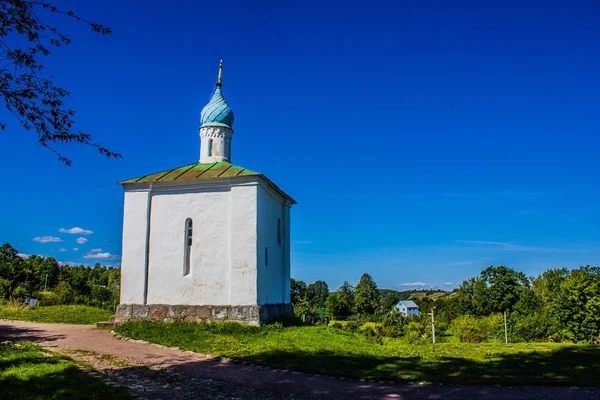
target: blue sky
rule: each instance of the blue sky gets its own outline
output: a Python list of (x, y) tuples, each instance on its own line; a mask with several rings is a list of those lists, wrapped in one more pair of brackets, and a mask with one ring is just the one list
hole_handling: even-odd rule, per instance
[[(102, 38), (63, 18), (55, 19), (74, 40), (69, 48), (57, 50), (47, 64), (48, 71), (73, 94), (68, 104), (77, 109), (77, 127), (93, 134), (97, 140), (125, 156), (119, 161), (104, 159), (90, 149), (73, 146), (60, 147), (75, 162), (66, 168), (2, 111), (9, 128), (0, 134), (0, 164), (3, 168), (2, 203), (4, 211), (0, 229), (0, 242), (8, 241), (23, 253), (53, 256), (63, 262), (117, 264), (121, 254), (122, 190), (116, 181), (197, 161), (199, 149), (199, 113), (213, 90), (219, 59), (224, 59), (223, 91), (236, 116), (232, 155), (234, 163), (264, 173), (298, 201), (292, 213), (292, 276), (310, 282), (322, 278), (335, 288), (345, 280), (355, 284), (363, 272), (370, 272), (381, 287), (406, 288), (417, 286), (455, 287), (487, 266), (502, 264), (534, 275), (550, 267), (600, 264), (599, 170), (600, 6), (597, 1), (477, 1), (328, 2), (257, 2), (123, 1), (81, 2), (64, 0), (57, 3), (112, 28), (113, 33)], [(60, 233), (75, 227), (92, 232)], [(62, 242), (44, 242), (47, 235)]]

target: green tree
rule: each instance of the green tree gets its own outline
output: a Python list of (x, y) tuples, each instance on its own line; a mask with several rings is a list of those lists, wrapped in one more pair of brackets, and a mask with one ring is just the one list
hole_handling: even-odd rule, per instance
[(561, 287), (563, 282), (570, 274), (569, 270), (565, 268), (559, 269), (548, 269), (533, 279), (532, 284), (533, 291), (536, 297), (541, 304), (541, 306), (546, 313), (551, 313), (555, 310), (557, 301), (561, 295)]
[(510, 311), (519, 300), (524, 291), (530, 288), (530, 283), (525, 274), (503, 266), (494, 267), (490, 266), (482, 271), (480, 275), (486, 284), (486, 288), (485, 292), (487, 307), (486, 314), (506, 311)]
[[(38, 143), (56, 154), (59, 160), (70, 166), (72, 161), (59, 153), (54, 146), (57, 143), (77, 143), (91, 146), (105, 156), (118, 158), (122, 157), (93, 141), (89, 133), (74, 132), (73, 128), (75, 112), (65, 106), (64, 100), (70, 96), (69, 92), (55, 83), (53, 77), (44, 73), (44, 62), (52, 53), (53, 49), (69, 45), (72, 40), (55, 27), (42, 20), (40, 16), (53, 20), (48, 14), (60, 14), (88, 25), (94, 32), (104, 35), (109, 33), (110, 29), (101, 25), (87, 21), (69, 10), (62, 10), (53, 5), (47, 0), (4, 0), (0, 4), (0, 56), (3, 61), (0, 70), (0, 94), (4, 99), (7, 110), (14, 115), (21, 125), (28, 131), (36, 131)], [(5, 130), (6, 122), (0, 121), (0, 129)]]
[(26, 272), (24, 266), (24, 260), (18, 255), (18, 251), (7, 242), (0, 247), (0, 279), (2, 279), (2, 287), (1, 289), (3, 298), (5, 299), (9, 298), (14, 290), (26, 281)]
[(296, 303), (293, 306), (295, 316), (300, 317), (304, 315), (314, 315), (315, 311), (314, 307), (312, 306), (307, 297), (303, 297)]
[(336, 292), (332, 292), (328, 297), (326, 301), (325, 310), (326, 315), (332, 318), (338, 316), (342, 316), (345, 311), (344, 310), (340, 300), (340, 295)]
[(487, 288), (484, 280), (479, 277), (473, 277), (463, 281), (458, 292), (458, 300), (457, 309), (459, 315), (465, 314), (484, 315), (488, 313), (487, 307), (486, 296), (485, 292)]
[(326, 282), (321, 280), (317, 280), (317, 281), (308, 285), (306, 289), (307, 297), (312, 306), (316, 309), (321, 309), (325, 307), (326, 300), (329, 295), (329, 291), (328, 286)]
[(520, 300), (521, 296), (530, 289), (530, 283), (525, 274), (503, 266), (490, 266), (483, 270), (478, 277), (471, 278), (463, 282), (459, 289), (460, 303), (460, 307), (463, 314), (471, 314), (483, 316), (506, 311), (511, 311), (516, 303)]
[[(98, 264), (91, 268), (84, 266), (71, 266), (65, 265), (61, 267), (55, 259), (33, 255), (23, 259), (15, 248), (7, 243), (0, 247), (0, 299), (14, 298), (18, 299), (32, 295), (38, 298), (45, 305), (58, 303), (65, 304), (84, 304), (110, 308), (119, 300), (120, 284), (120, 269), (106, 268)], [(41, 294), (46, 284), (47, 277), (47, 293)]]
[(587, 266), (571, 271), (568, 277), (565, 278), (561, 285), (560, 295), (556, 302), (556, 307), (555, 311), (561, 328), (559, 332), (560, 337), (564, 340), (575, 342), (595, 342), (600, 336), (600, 268)]
[(342, 285), (338, 290), (340, 296), (340, 300), (343, 307), (343, 313), (339, 315), (347, 316), (351, 315), (354, 309), (355, 301), (355, 294), (353, 286), (346, 281)]
[(354, 289), (346, 280), (339, 289), (328, 296), (325, 306), (326, 314), (331, 317), (346, 317), (351, 315), (354, 307)]
[(76, 298), (75, 293), (72, 287), (65, 281), (60, 281), (54, 290), (54, 294), (59, 304), (72, 304)]
[[(24, 260), (25, 267), (30, 273), (30, 278), (32, 282), (33, 290), (38, 291), (43, 291), (45, 286), (49, 290), (55, 287), (58, 282), (60, 270), (60, 267), (56, 259), (50, 257), (46, 258), (37, 255), (33, 255)], [(47, 282), (45, 281), (47, 276)]]
[(297, 280), (293, 278), (290, 278), (290, 293), (291, 301), (292, 305), (298, 304), (300, 301), (306, 297), (306, 283), (301, 280)]
[(355, 293), (354, 300), (356, 312), (360, 314), (367, 314), (371, 315), (374, 314), (380, 304), (380, 295), (375, 282), (368, 273), (364, 273), (361, 277), (359, 283), (356, 285), (354, 293)]
[(399, 296), (395, 293), (391, 293), (386, 296), (381, 298), (381, 303), (380, 308), (381, 312), (385, 314), (389, 313), (393, 311), (400, 300)]

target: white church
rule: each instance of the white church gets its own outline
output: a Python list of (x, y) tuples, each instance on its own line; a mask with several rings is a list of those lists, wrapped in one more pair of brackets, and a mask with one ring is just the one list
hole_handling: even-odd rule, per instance
[(222, 61), (216, 86), (211, 99), (200, 113), (200, 162), (119, 182), (124, 188), (124, 211), (121, 276), (121, 302), (116, 313), (116, 323), (133, 319), (194, 322), (215, 321), (233, 321), (256, 325), (293, 313), (290, 301), (290, 207), (297, 203), (264, 175), (231, 163), (234, 114), (223, 96), (221, 80)]

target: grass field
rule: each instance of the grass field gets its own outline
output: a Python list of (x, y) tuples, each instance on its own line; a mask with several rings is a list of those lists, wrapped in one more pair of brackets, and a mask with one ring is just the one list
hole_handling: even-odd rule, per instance
[(383, 344), (378, 344), (361, 336), (338, 329), (312, 326), (308, 327), (246, 327), (235, 324), (165, 324), (149, 322), (130, 322), (117, 326), (116, 331), (125, 336), (202, 353), (225, 356), (275, 368), (355, 378), (410, 381), (425, 381), (460, 384), (547, 385), (562, 385), (597, 386), (600, 372), (600, 346), (591, 345), (587, 346), (551, 343), (523, 343), (517, 344), (485, 343), (480, 344), (444, 343), (433, 345), (421, 345), (409, 344), (398, 339), (384, 338)]
[(28, 307), (5, 305), (0, 305), (0, 319), (41, 322), (56, 323), (83, 324), (91, 324), (101, 321), (106, 321), (113, 313), (113, 312), (93, 307), (78, 305), (47, 306), (39, 307)]
[(79, 399), (107, 399), (126, 400), (133, 399), (124, 389), (106, 386), (100, 379), (91, 377), (79, 370), (71, 359), (48, 352), (33, 344), (14, 344), (10, 342), (0, 342), (0, 399), (39, 400), (51, 399), (55, 400), (64, 399), (72, 400)]

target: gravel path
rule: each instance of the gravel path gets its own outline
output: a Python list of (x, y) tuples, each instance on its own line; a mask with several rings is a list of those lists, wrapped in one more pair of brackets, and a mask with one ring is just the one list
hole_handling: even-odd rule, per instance
[(108, 330), (95, 330), (93, 326), (0, 321), (0, 337), (37, 342), (51, 350), (67, 354), (77, 360), (90, 364), (105, 379), (126, 387), (138, 398), (179, 400), (204, 399), (442, 399), (600, 399), (600, 390), (593, 388), (561, 387), (511, 387), (485, 386), (433, 385), (425, 386), (378, 382), (356, 382), (236, 363), (229, 360), (150, 344), (116, 338)]

